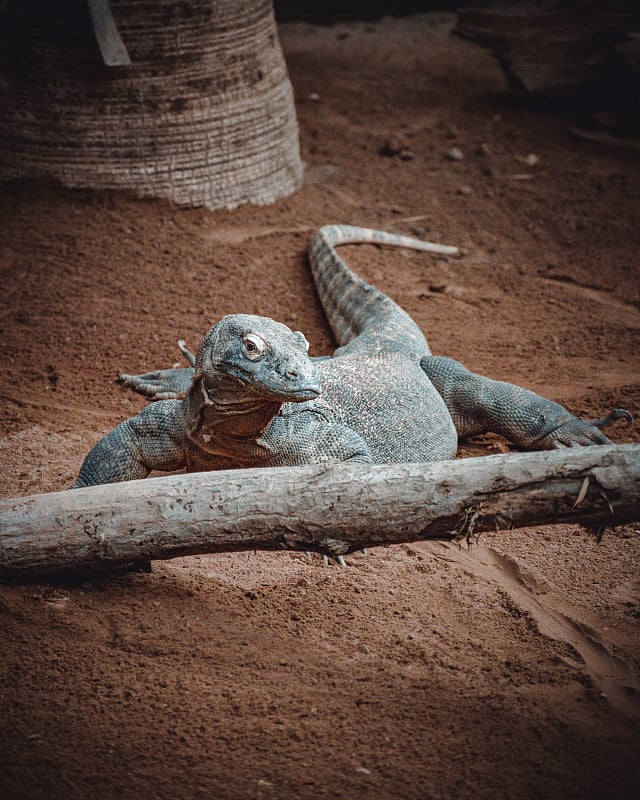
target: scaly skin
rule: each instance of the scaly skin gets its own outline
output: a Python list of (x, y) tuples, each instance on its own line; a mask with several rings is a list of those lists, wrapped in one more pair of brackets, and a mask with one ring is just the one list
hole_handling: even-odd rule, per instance
[(152, 469), (200, 471), (234, 467), (289, 466), (338, 460), (378, 463), (444, 460), (455, 456), (458, 438), (489, 431), (498, 432), (520, 447), (539, 449), (610, 443), (600, 429), (620, 418), (632, 421), (627, 411), (616, 410), (605, 419), (592, 422), (579, 419), (558, 404), (520, 387), (473, 374), (453, 359), (433, 356), (419, 327), (395, 302), (354, 274), (335, 251), (337, 245), (353, 242), (372, 242), (455, 256), (458, 250), (401, 236), (349, 226), (325, 226), (312, 239), (309, 259), (320, 298), (339, 345), (332, 358), (309, 359), (305, 336), (267, 318), (245, 315), (226, 316), (204, 336), (195, 359), (179, 344), (193, 367), (154, 372), (139, 376), (121, 375), (120, 382), (156, 401), (103, 437), (87, 455), (74, 487), (145, 477)]

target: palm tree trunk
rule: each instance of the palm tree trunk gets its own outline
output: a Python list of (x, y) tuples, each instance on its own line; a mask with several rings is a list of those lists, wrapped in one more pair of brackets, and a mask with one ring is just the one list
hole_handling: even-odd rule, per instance
[(278, 38), (271, 0), (112, 0), (110, 10), (131, 65), (106, 66), (99, 47), (85, 0), (8, 0), (0, 5), (0, 179), (35, 178), (53, 179), (66, 186), (129, 190), (140, 196), (162, 197), (186, 206), (233, 207), (246, 203), (267, 204), (299, 187), (302, 172), (292, 91)]

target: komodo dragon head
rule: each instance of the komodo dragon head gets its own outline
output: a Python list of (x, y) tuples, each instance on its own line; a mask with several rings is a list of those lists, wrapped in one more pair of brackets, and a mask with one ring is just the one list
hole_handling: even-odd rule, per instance
[(208, 332), (200, 343), (195, 360), (195, 372), (190, 389), (184, 401), (188, 437), (205, 451), (251, 463), (267, 454), (259, 437), (278, 412), (284, 402), (299, 403), (312, 400), (321, 394), (321, 386), (318, 374), (307, 353), (308, 345), (304, 335), (268, 318), (249, 315), (226, 316)]
[(202, 339), (196, 355), (194, 385), (199, 382), (205, 399), (217, 405), (233, 404), (263, 400), (276, 403), (308, 401), (317, 397), (321, 392), (319, 376), (308, 355), (309, 344), (303, 334), (269, 318), (250, 315), (231, 315), (223, 318)]

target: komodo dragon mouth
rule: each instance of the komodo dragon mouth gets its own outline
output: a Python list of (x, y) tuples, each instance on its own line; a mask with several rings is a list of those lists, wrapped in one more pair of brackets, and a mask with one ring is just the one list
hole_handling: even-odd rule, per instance
[(212, 406), (221, 411), (243, 413), (243, 407), (254, 407), (257, 401), (263, 400), (277, 403), (310, 401), (320, 396), (322, 389), (319, 379), (315, 376), (305, 376), (298, 380), (291, 378), (269, 381), (264, 380), (256, 381), (253, 375), (248, 374), (246, 379), (242, 378), (237, 374), (227, 375), (234, 380), (242, 390), (245, 397), (237, 396), (233, 399), (218, 397), (206, 388), (205, 384), (206, 378), (201, 384), (201, 390), (206, 404)]

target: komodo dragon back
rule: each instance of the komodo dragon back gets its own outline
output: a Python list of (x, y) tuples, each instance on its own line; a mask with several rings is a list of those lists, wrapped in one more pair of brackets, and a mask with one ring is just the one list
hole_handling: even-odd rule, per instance
[(333, 358), (321, 363), (323, 394), (319, 402), (325, 404), (342, 424), (360, 434), (367, 443), (376, 463), (400, 461), (429, 461), (453, 456), (457, 443), (456, 433), (446, 406), (421, 367), (421, 359), (431, 354), (424, 334), (406, 312), (385, 294), (352, 272), (336, 251), (336, 246), (349, 243), (386, 244), (447, 255), (458, 254), (457, 248), (433, 244), (399, 235), (358, 227), (332, 225), (321, 228), (310, 244), (310, 263), (319, 296), (340, 347), (335, 352)]

